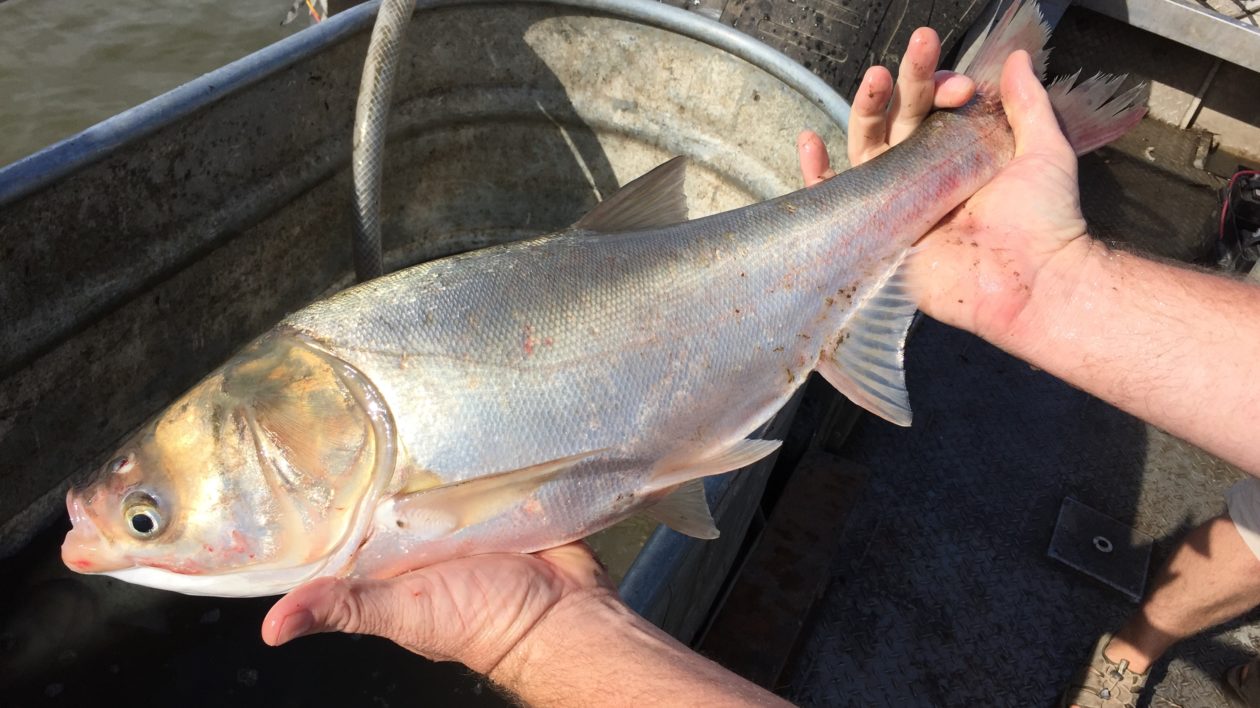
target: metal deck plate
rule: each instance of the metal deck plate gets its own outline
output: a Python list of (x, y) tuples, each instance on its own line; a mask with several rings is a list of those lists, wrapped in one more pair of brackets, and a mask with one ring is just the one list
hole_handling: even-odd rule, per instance
[[(1224, 511), (1223, 494), (1243, 473), (1017, 360), (971, 336), (927, 319), (907, 349), (907, 380), (916, 423), (906, 430), (867, 416), (858, 423), (841, 454), (870, 470), (870, 482), (841, 532), (828, 590), (804, 631), (799, 659), (783, 673), (778, 691), (801, 706), (1051, 706), (1101, 633), (1117, 630), (1136, 608), (1126, 596), (1046, 558), (1047, 545), (1065, 497), (1072, 496), (1157, 538), (1150, 564), (1157, 567), (1188, 530)], [(1260, 646), (1260, 612), (1177, 644), (1152, 670), (1150, 706), (1227, 707), (1218, 676), (1232, 665), (1248, 660)]]
[(1071, 497), (1066, 497), (1061, 506), (1048, 551), (1049, 556), (1122, 592), (1134, 602), (1139, 602), (1142, 597), (1154, 538), (1091, 508)]

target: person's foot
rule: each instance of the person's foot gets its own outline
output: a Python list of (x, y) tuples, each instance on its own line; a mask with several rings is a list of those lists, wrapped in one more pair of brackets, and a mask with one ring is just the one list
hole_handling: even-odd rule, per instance
[(1109, 633), (1101, 636), (1094, 646), (1088, 663), (1079, 670), (1063, 693), (1059, 704), (1060, 708), (1135, 708), (1148, 676), (1148, 671), (1138, 672), (1132, 670), (1128, 659), (1112, 660), (1105, 652), (1113, 636)]
[(1154, 659), (1158, 659), (1158, 655), (1153, 657), (1143, 652), (1141, 648), (1127, 639), (1124, 629), (1112, 635), (1109, 642), (1104, 645), (1104, 654), (1109, 661), (1117, 664), (1127, 660), (1128, 664), (1128, 670), (1136, 674), (1146, 674)]

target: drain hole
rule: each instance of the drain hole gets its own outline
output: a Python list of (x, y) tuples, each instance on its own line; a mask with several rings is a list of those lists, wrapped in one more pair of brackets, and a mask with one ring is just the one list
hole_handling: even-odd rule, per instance
[(1099, 551), (1103, 553), (1110, 553), (1114, 549), (1112, 542), (1106, 537), (1100, 535), (1093, 538), (1093, 546)]

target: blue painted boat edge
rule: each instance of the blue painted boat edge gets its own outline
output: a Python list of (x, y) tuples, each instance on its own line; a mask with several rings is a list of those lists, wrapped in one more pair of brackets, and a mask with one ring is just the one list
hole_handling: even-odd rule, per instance
[[(670, 583), (674, 581), (675, 571), (684, 561), (687, 553), (692, 548), (707, 541), (686, 536), (661, 524), (656, 528), (635, 558), (622, 580), (619, 590), (624, 602), (639, 614), (646, 615), (659, 597), (668, 594)], [(748, 474), (747, 470), (734, 473), (706, 478), (704, 482), (706, 497), (711, 509), (723, 509), (725, 498), (730, 492), (737, 474)]]

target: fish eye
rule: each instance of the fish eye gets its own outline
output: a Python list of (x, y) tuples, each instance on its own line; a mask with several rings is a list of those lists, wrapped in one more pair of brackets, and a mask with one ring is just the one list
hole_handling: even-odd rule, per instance
[(128, 533), (137, 539), (149, 539), (159, 534), (163, 529), (163, 519), (155, 499), (146, 493), (140, 492), (134, 492), (126, 498), (124, 509), (124, 516)]
[(132, 461), (130, 455), (125, 455), (111, 461), (107, 466), (108, 474), (117, 474), (125, 472), (131, 467)]

